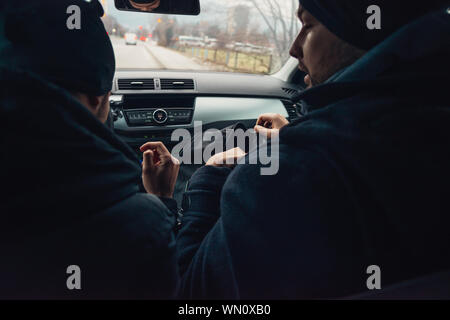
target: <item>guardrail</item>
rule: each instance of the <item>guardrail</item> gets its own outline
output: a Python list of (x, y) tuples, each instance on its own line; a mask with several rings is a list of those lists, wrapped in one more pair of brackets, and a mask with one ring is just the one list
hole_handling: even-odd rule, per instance
[(220, 49), (180, 46), (175, 48), (177, 50), (189, 56), (210, 62), (217, 65), (223, 66), (236, 72), (245, 72), (265, 74), (270, 74), (273, 66), (273, 56), (269, 54), (263, 54), (249, 53), (224, 49)]

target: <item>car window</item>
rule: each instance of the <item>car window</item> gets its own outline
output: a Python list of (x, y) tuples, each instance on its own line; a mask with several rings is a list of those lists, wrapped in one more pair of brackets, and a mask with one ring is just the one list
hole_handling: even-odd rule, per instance
[(231, 72), (262, 74), (271, 74), (277, 72), (289, 58), (289, 48), (301, 26), (295, 14), (298, 4), (298, 0), (236, 0), (232, 1), (210, 0), (201, 0), (202, 13), (197, 16), (164, 15), (119, 11), (114, 7), (114, 0), (101, 0), (106, 12), (102, 19), (114, 46), (118, 69), (160, 69)]

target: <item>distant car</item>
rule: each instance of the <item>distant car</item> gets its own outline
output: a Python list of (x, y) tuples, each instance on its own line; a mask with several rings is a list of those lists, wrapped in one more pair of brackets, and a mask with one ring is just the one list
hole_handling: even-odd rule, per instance
[(235, 42), (234, 44), (233, 42), (233, 49), (234, 51), (243, 52), (249, 53), (251, 50), (251, 48), (249, 44), (239, 42)]
[(217, 39), (208, 39), (205, 44), (205, 48), (212, 49), (217, 49), (219, 44)]
[(234, 48), (234, 44), (233, 43), (229, 43), (225, 45), (225, 49), (226, 48), (230, 50), (233, 50)]
[(137, 35), (134, 33), (126, 33), (125, 36), (125, 41), (126, 45), (137, 45)]
[(204, 43), (203, 38), (199, 37), (187, 36), (180, 36), (178, 39), (178, 45), (181, 47), (200, 47), (204, 46)]

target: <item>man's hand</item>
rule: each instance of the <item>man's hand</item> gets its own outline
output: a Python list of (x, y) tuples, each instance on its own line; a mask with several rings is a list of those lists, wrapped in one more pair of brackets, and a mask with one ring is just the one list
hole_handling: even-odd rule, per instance
[(246, 154), (242, 149), (238, 148), (234, 148), (229, 150), (225, 152), (216, 154), (207, 161), (206, 166), (225, 167), (232, 167), (236, 165), (239, 159), (243, 158)]
[(270, 139), (273, 133), (278, 133), (280, 129), (289, 124), (289, 121), (281, 115), (272, 113), (271, 114), (267, 113), (269, 114), (264, 114), (259, 117), (255, 126), (254, 129), (257, 133), (261, 133), (264, 134)]
[(143, 164), (142, 177), (144, 186), (147, 192), (163, 198), (172, 198), (180, 167), (180, 162), (172, 156), (162, 142), (150, 142), (143, 145), (140, 149), (143, 154)]

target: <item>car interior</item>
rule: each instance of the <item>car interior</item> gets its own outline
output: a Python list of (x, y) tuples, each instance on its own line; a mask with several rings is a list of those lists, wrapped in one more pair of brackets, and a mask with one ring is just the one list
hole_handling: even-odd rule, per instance
[[(185, 70), (177, 68), (173, 69), (170, 63), (155, 69), (136, 66), (127, 67), (128, 57), (124, 55), (125, 64), (118, 61), (110, 101), (114, 131), (142, 157), (139, 147), (149, 141), (162, 141), (171, 150), (179, 141), (171, 141), (173, 131), (181, 128), (193, 131), (195, 122), (201, 121), (204, 130), (213, 129), (221, 130), (234, 124), (241, 123), (247, 128), (253, 128), (259, 116), (265, 113), (276, 113), (284, 116), (291, 121), (300, 117), (299, 110), (292, 99), (304, 86), (303, 79), (304, 73), (298, 69), (298, 64), (295, 59), (289, 57), (288, 52), (284, 52), (282, 56), (287, 58), (276, 72), (252, 73), (239, 70), (220, 72), (213, 70)], [(114, 19), (120, 21), (121, 16), (132, 15), (143, 16), (139, 9), (132, 9), (131, 5), (120, 1), (102, 1), (108, 16), (109, 7), (117, 6)], [(176, 189), (175, 197), (180, 203), (186, 182), (198, 166), (194, 165), (182, 165)], [(149, 50), (154, 46), (163, 46), (160, 39), (153, 38), (149, 41), (138, 41), (138, 48), (146, 45), (145, 55), (149, 54), (156, 61), (164, 59)], [(130, 28), (125, 31), (125, 38), (120, 40), (120, 45), (114, 45), (117, 57), (122, 55), (116, 51), (121, 50), (134, 29)], [(146, 12), (152, 20), (160, 21), (162, 15), (155, 12)], [(192, 17), (196, 21), (201, 21), (208, 14), (208, 10)], [(174, 38), (170, 46), (165, 47), (174, 52), (177, 48), (177, 42)], [(207, 51), (204, 44), (200, 43), (190, 49)], [(136, 38), (141, 39), (139, 33), (145, 27), (136, 26)], [(218, 1), (206, 0), (207, 9)], [(182, 10), (171, 8), (171, 12), (178, 13)], [(240, 56), (252, 56), (243, 51)], [(174, 34), (173, 37), (179, 38), (183, 34)], [(295, 10), (290, 17), (295, 20)], [(232, 13), (233, 8), (224, 8)], [(251, 33), (246, 38), (251, 42)], [(292, 10), (289, 5), (285, 10)], [(256, 58), (260, 53), (254, 52)], [(188, 11), (183, 14), (192, 14)]]
[[(114, 131), (143, 159), (138, 147), (149, 141), (162, 141), (170, 150), (179, 142), (170, 140), (174, 130), (182, 128), (193, 131), (196, 122), (201, 120), (204, 130), (213, 128), (221, 130), (239, 122), (248, 128), (253, 128), (259, 116), (264, 113), (275, 113), (283, 115), (290, 121), (301, 118), (299, 105), (294, 101), (294, 97), (305, 88), (303, 78), (305, 74), (299, 69), (297, 60), (289, 57), (289, 46), (285, 43), (292, 43), (300, 27), (292, 2), (287, 0), (281, 7), (293, 29), (283, 45), (274, 42), (278, 36), (269, 34), (272, 26), (264, 16), (261, 1), (250, 1), (246, 9), (237, 5), (225, 4), (217, 0), (192, 1), (194, 9), (190, 11), (176, 6), (190, 1), (169, 1), (173, 8), (150, 9), (137, 6), (127, 0), (102, 0), (105, 10), (105, 26), (111, 37), (118, 61), (110, 103)], [(430, 292), (448, 294), (450, 277), (447, 273), (423, 278), (406, 284), (401, 284), (374, 294), (350, 297), (358, 299), (381, 299), (401, 297), (419, 298)], [(252, 63), (256, 65), (259, 58), (266, 55), (280, 56), (277, 66), (264, 71), (254, 67), (250, 71), (240, 67), (239, 56), (254, 59)], [(176, 200), (180, 203), (186, 183), (198, 165), (182, 165), (175, 193)], [(161, 26), (165, 23), (178, 26), (171, 29), (169, 39), (164, 39), (160, 29), (165, 30)], [(138, 46), (127, 46), (124, 35), (134, 33)], [(139, 57), (154, 60), (156, 67), (140, 65)], [(180, 67), (188, 59), (202, 68)], [(226, 66), (214, 56), (226, 53)], [(171, 64), (170, 60), (175, 61), (179, 56), (181, 62)], [(156, 1), (136, 1), (136, 3), (152, 3)], [(239, 33), (240, 28), (246, 30), (245, 36)], [(227, 17), (217, 21), (217, 14)], [(266, 50), (251, 49), (265, 47)], [(142, 50), (137, 53), (129, 50)], [(198, 4), (200, 13), (195, 9)]]

